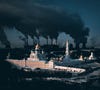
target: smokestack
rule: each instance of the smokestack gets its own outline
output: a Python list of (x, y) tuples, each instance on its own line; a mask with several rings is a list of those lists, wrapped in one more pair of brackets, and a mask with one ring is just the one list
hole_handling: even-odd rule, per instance
[(53, 45), (57, 45), (57, 40), (53, 38)]
[(40, 37), (40, 34), (39, 29), (36, 28), (36, 34), (37, 40), (37, 44), (40, 44), (40, 39), (39, 41)]
[(33, 47), (35, 44), (35, 42), (33, 34), (31, 37), (33, 42)]
[(84, 48), (86, 48), (86, 43), (84, 41), (82, 48), (86, 49)]
[(1, 42), (5, 45), (5, 48), (11, 48), (10, 42), (9, 42), (3, 29), (1, 27), (0, 29), (0, 38)]
[(24, 43), (24, 48), (27, 48), (28, 46), (28, 36), (26, 35), (25, 37), (19, 36), (19, 39), (23, 41)]
[(25, 37), (25, 47), (27, 48), (29, 46), (28, 43), (28, 35), (25, 35), (26, 39)]
[(75, 48), (78, 49), (79, 49), (80, 42), (76, 41), (75, 40), (75, 45), (76, 43)]
[(49, 39), (48, 41), (49, 37), (49, 36), (46, 37), (47, 45), (49, 45)]

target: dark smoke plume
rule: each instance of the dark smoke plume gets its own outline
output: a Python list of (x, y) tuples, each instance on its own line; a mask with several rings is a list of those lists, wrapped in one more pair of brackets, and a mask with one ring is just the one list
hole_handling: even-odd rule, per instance
[[(85, 48), (85, 45), (87, 41), (87, 37), (89, 33), (89, 29), (85, 28), (84, 25), (84, 24), (79, 15), (75, 14), (69, 14), (60, 9), (56, 9), (51, 6), (45, 5), (39, 3), (37, 2), (41, 0), (34, 0), (0, 0), (0, 28), (7, 27), (14, 27), (22, 33), (23, 33), (28, 40), (28, 35), (30, 35), (33, 39), (35, 35), (37, 37), (42, 35), (42, 36), (46, 37), (50, 36), (51, 39), (56, 38), (57, 38), (59, 32), (65, 32), (74, 38), (74, 40), (78, 46), (81, 43), (83, 43)], [(1, 28), (0, 33), (4, 33)], [(3, 43), (2, 36), (0, 39), (2, 42)], [(8, 44), (9, 44), (7, 38), (5, 38)], [(37, 30), (38, 28), (38, 34), (36, 30)]]

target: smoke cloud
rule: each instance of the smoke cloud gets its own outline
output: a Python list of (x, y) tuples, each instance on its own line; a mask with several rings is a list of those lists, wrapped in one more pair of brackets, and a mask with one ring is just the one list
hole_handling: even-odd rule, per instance
[(71, 14), (67, 12), (66, 12), (59, 8), (60, 9), (55, 8), (51, 6), (41, 4), (40, 1), (41, 0), (35, 1), (37, 0), (0, 0), (0, 35), (1, 33), (0, 38), (1, 42), (5, 44), (6, 46), (10, 46), (10, 44), (6, 37), (4, 32), (2, 28), (5, 27), (10, 27), (8, 28), (14, 27), (18, 30), (25, 35), (26, 38), (28, 38), (28, 34), (32, 38), (34, 39), (34, 36), (40, 37), (38, 36), (43, 36), (47, 38), (48, 36), (52, 39), (57, 37), (60, 32), (64, 32), (68, 34), (70, 34), (71, 37), (75, 39), (74, 40), (77, 45), (77, 46), (81, 43), (83, 43), (85, 48), (85, 45), (87, 41), (87, 37), (89, 33), (89, 29), (87, 28), (85, 28), (83, 21), (82, 21), (80, 16), (77, 14)]

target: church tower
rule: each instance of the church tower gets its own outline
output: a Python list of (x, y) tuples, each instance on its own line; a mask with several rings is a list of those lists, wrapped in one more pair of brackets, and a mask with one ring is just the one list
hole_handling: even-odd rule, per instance
[(65, 63), (70, 60), (69, 49), (69, 41), (67, 39), (66, 43), (66, 47), (65, 56), (63, 60), (64, 64)]
[(69, 56), (69, 41), (67, 39), (66, 44), (66, 48), (65, 55), (68, 56)]

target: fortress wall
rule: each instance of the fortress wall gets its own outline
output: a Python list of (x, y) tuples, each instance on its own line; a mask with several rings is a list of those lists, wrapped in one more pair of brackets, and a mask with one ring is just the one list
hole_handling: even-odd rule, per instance
[(85, 69), (77, 68), (68, 67), (60, 66), (55, 66), (55, 69), (57, 69), (69, 71), (75, 73), (80, 73), (85, 72)]
[(26, 62), (25, 64), (25, 60), (15, 60), (11, 59), (13, 60), (9, 59), (11, 60), (6, 60), (12, 64), (14, 64), (16, 67), (17, 65), (21, 67), (25, 67), (25, 65), (31, 68), (36, 68), (49, 69), (53, 69), (53, 62), (44, 63), (46, 62), (44, 61), (36, 61), (26, 60)]
[(26, 65), (32, 68), (37, 68), (48, 69), (52, 69), (53, 68), (51, 63), (45, 63), (45, 61), (26, 61)]
[(17, 65), (21, 67), (25, 67), (25, 60), (15, 60), (11, 59), (13, 60), (6, 60), (12, 64), (14, 64), (16, 67)]

